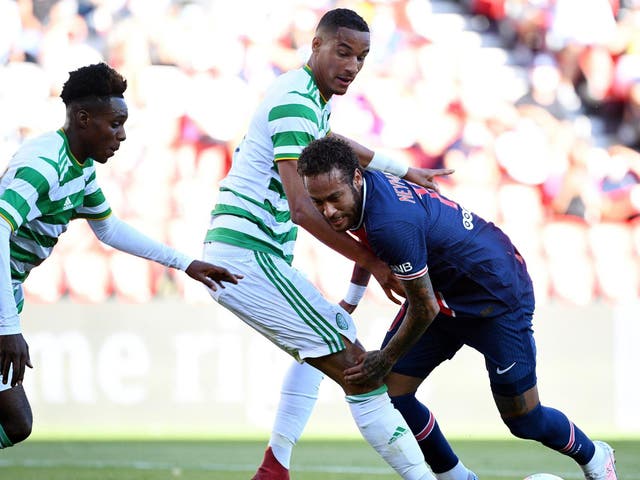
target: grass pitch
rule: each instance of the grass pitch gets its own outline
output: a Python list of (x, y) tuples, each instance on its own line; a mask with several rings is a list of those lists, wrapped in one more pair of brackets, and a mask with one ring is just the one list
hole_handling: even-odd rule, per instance
[[(250, 479), (262, 457), (265, 441), (220, 440), (202, 441), (72, 441), (45, 441), (33, 440), (12, 448), (0, 451), (0, 480), (245, 480)], [(567, 480), (583, 478), (577, 466), (570, 460), (535, 443), (521, 440), (456, 440), (451, 442), (462, 460), (477, 473), (481, 480), (522, 480), (527, 474), (543, 472), (556, 474)], [(389, 480), (398, 478), (363, 440), (302, 440), (293, 453), (292, 480)], [(619, 480), (640, 480), (640, 441), (607, 439), (616, 450)]]

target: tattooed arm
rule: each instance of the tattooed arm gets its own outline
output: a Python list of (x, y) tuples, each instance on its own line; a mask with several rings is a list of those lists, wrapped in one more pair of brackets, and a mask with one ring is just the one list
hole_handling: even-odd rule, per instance
[(405, 290), (408, 303), (408, 310), (405, 318), (398, 330), (388, 343), (383, 350), (379, 350), (367, 352), (361, 356), (357, 365), (344, 371), (345, 379), (348, 383), (358, 384), (385, 377), (401, 356), (407, 352), (424, 333), (439, 312), (439, 308), (428, 273), (419, 278), (402, 282)]

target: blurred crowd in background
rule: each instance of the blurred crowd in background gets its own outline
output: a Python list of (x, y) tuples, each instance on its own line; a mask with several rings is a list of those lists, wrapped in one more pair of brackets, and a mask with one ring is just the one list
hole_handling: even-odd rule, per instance
[[(0, 172), (23, 139), (62, 126), (65, 110), (58, 96), (70, 69), (104, 60), (129, 79), (127, 141), (106, 167), (99, 166), (99, 180), (116, 214), (150, 234), (198, 257), (219, 181), (229, 168), (232, 153), (264, 91), (276, 76), (307, 61), (315, 26), (326, 9), (348, 6), (367, 19), (372, 32), (371, 52), (360, 75), (345, 96), (334, 98), (331, 129), (419, 167), (455, 167), (455, 174), (441, 180), (441, 191), (504, 229), (524, 255), (535, 283), (538, 303), (561, 301), (582, 305), (595, 301), (621, 302), (640, 299), (640, 0), (280, 0), (265, 2), (250, 0), (0, 0)], [(34, 271), (25, 285), (30, 300), (50, 302), (67, 295), (79, 301), (99, 302), (109, 298), (137, 302), (178, 294), (191, 301), (208, 300), (207, 293), (184, 283), (183, 277), (99, 245), (84, 222), (75, 222), (50, 260)], [(334, 301), (340, 299), (350, 274), (350, 265), (301, 232), (296, 262)], [(386, 301), (374, 286), (371, 297)]]

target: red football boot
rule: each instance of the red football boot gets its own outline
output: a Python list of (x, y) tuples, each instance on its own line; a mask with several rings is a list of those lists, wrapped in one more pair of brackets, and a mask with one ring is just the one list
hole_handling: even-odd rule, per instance
[(255, 475), (252, 478), (252, 480), (290, 480), (289, 471), (281, 464), (278, 461), (273, 454), (271, 447), (268, 447), (265, 452), (263, 460)]

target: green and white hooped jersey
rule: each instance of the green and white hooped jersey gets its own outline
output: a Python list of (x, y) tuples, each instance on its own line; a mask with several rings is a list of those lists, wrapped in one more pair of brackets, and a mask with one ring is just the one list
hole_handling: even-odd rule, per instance
[(325, 136), (329, 131), (330, 104), (325, 101), (317, 87), (311, 70), (306, 64), (304, 67), (281, 75), (266, 93), (251, 121), (247, 134), (234, 153), (233, 162), (230, 172), (220, 184), (220, 190), (217, 203), (212, 212), (212, 223), (205, 237), (206, 242), (221, 242), (253, 250), (274, 254), (292, 263), (297, 228), (292, 221), (286, 196), (278, 170), (278, 162), (298, 159), (301, 152), (311, 141)]
[(6, 171), (0, 179), (0, 216), (11, 225), (12, 232), (10, 240), (11, 276), (13, 281), (22, 283), (32, 269), (48, 258), (62, 233), (66, 231), (69, 222), (76, 218), (101, 219), (111, 215), (111, 209), (97, 183), (93, 159), (88, 159), (81, 165), (71, 153), (65, 133), (62, 129), (55, 132), (47, 133), (25, 142), (11, 160)]

